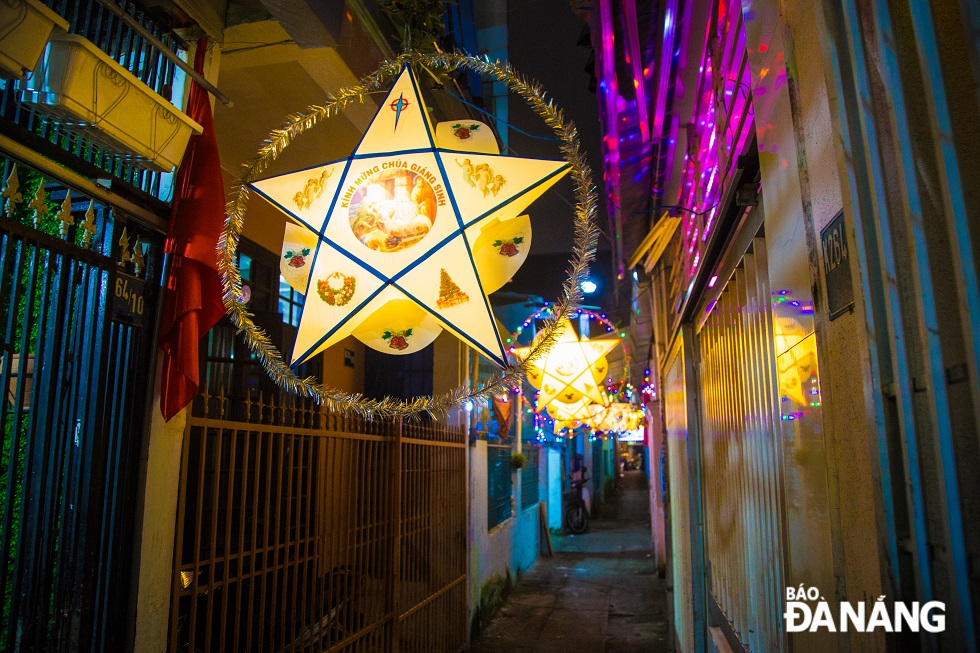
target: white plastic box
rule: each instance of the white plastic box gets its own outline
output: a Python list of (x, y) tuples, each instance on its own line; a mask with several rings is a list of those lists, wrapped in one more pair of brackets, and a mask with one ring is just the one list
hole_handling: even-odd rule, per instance
[(83, 132), (85, 136), (103, 148), (136, 158), (143, 167), (167, 173), (179, 165), (191, 134), (201, 134), (202, 127), (177, 109), (88, 40), (78, 35), (56, 34), (51, 39), (40, 62), (28, 79), (20, 83), (22, 103), (37, 107), (43, 114), (74, 130)]
[(56, 27), (59, 32), (66, 32), (70, 26), (63, 18), (37, 0), (2, 0), (0, 4), (0, 77), (7, 79), (21, 78), (35, 67), (52, 32)]

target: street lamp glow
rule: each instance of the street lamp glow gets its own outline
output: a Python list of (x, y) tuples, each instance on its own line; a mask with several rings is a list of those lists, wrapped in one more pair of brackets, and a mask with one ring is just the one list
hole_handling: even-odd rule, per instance
[(594, 293), (597, 289), (597, 285), (593, 280), (587, 279), (581, 282), (580, 286), (582, 290), (585, 294), (590, 294)]

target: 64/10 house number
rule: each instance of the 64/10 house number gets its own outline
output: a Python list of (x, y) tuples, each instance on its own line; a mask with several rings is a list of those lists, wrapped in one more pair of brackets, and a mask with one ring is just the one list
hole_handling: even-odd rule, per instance
[(117, 273), (114, 286), (114, 293), (112, 305), (112, 319), (121, 322), (138, 327), (143, 327), (143, 317), (146, 303), (145, 296), (145, 281), (123, 273)]

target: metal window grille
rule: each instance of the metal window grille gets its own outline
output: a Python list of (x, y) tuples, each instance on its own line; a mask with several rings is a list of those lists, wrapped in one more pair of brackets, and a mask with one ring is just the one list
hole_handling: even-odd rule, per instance
[(526, 457), (526, 462), (521, 472), (521, 508), (524, 509), (531, 507), (539, 501), (539, 467), (540, 447), (525, 444), (523, 451)]
[[(12, 192), (4, 200), (0, 218), (0, 428), (3, 437), (0, 453), (0, 650), (12, 652), (43, 651), (125, 651), (131, 584), (131, 559), (136, 491), (150, 360), (156, 351), (152, 330), (162, 238), (117, 214), (111, 207), (85, 197), (60, 185), (18, 164), (20, 202), (10, 203)], [(143, 264), (138, 272), (122, 253), (134, 254), (138, 235)], [(12, 163), (0, 163), (5, 181), (10, 177)], [(32, 202), (41, 186), (46, 201)], [(120, 309), (132, 305), (132, 317)]]
[(488, 502), (488, 531), (512, 516), (512, 469), (510, 465), (511, 447), (506, 445), (488, 445), (487, 452)]
[[(773, 328), (772, 299), (764, 241), (757, 238), (719, 297), (698, 336), (700, 354), (697, 366), (701, 404), (701, 479), (706, 557), (710, 567), (710, 592), (738, 634), (751, 650), (779, 650), (785, 648), (780, 592), (785, 585), (785, 533), (782, 524), (796, 524), (799, 517), (784, 510), (780, 470), (781, 452), (780, 423), (774, 410), (780, 403)], [(829, 541), (828, 508), (817, 491), (801, 493), (797, 505), (807, 505), (814, 514), (807, 513), (801, 525), (808, 564), (829, 559), (829, 548), (823, 549), (824, 538)], [(817, 460), (824, 447), (817, 428), (816, 434), (802, 429), (789, 438), (799, 459)], [(793, 366), (789, 388), (806, 381)], [(801, 473), (792, 485), (804, 488), (808, 478)], [(819, 418), (819, 408), (806, 415), (809, 425)], [(801, 366), (809, 370), (813, 360), (801, 355)], [(813, 578), (819, 578), (820, 570), (812, 570)]]

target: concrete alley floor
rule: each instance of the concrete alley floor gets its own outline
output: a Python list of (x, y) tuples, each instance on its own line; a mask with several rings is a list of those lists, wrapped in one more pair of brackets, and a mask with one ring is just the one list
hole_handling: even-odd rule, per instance
[(553, 537), (554, 557), (541, 556), (533, 568), (523, 576), (491, 623), (471, 647), (472, 653), (603, 653), (654, 653), (667, 650), (667, 623), (664, 582), (657, 577), (651, 554), (647, 482), (642, 472), (633, 471), (621, 478), (617, 492), (600, 510), (600, 516), (591, 522), (589, 533), (577, 536)]

